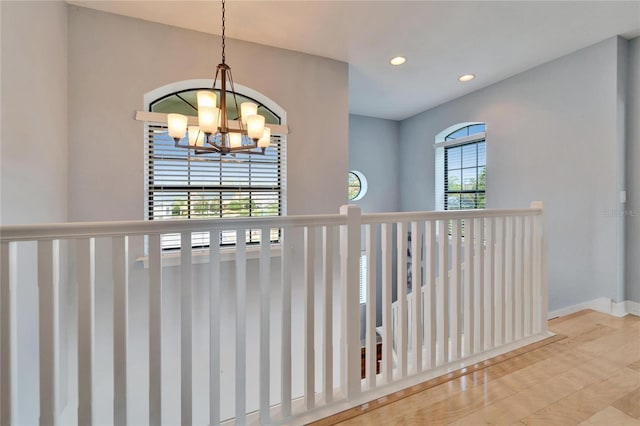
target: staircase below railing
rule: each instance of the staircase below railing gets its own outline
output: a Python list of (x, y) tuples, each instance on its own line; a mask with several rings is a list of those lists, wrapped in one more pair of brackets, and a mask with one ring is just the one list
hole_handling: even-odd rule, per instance
[[(114, 424), (303, 424), (546, 337), (547, 293), (542, 203), (533, 203), (529, 209), (363, 214), (357, 206), (344, 206), (339, 214), (239, 219), (143, 221), (12, 226), (0, 227), (0, 350), (0, 425), (10, 425), (27, 422), (19, 417), (18, 404), (39, 413), (40, 425), (109, 423)], [(18, 288), (37, 285), (38, 308), (37, 323), (38, 364), (17, 361), (28, 348), (20, 346), (18, 315), (22, 302)], [(208, 241), (217, 241), (233, 232), (239, 237), (231, 250), (213, 243), (208, 249), (192, 249), (192, 235), (208, 235)], [(39, 395), (20, 391), (18, 384), (26, 367), (39, 369)], [(359, 290), (359, 260), (363, 249), (367, 255), (366, 307), (361, 321)], [(172, 252), (161, 248), (161, 235), (179, 233), (182, 249)], [(244, 242), (247, 229), (262, 242), (254, 246)], [(366, 357), (364, 380), (361, 375), (362, 353)]]

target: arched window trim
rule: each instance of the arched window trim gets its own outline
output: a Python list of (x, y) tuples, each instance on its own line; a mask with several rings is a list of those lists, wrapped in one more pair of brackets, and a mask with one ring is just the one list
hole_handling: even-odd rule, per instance
[[(193, 108), (194, 116), (197, 115), (197, 106), (193, 105), (185, 100), (180, 95), (185, 93), (190, 92), (201, 90), (211, 90), (211, 87), (193, 87), (195, 88), (186, 89), (170, 93), (163, 96), (152, 101), (151, 102), (148, 107), (149, 112), (152, 112), (155, 105), (173, 96), (176, 96), (180, 99), (186, 104)], [(259, 100), (252, 97), (246, 95), (240, 92), (227, 91), (228, 94), (232, 94), (234, 93), (241, 97), (251, 101), (257, 104), (258, 108), (262, 107), (279, 120), (276, 124), (282, 124), (282, 120), (280, 116), (275, 112), (271, 110), (268, 106), (263, 104)], [(215, 89), (217, 93), (220, 90)], [(239, 118), (234, 118), (232, 119), (236, 120)], [(229, 104), (227, 108), (229, 110)]]
[[(207, 88), (213, 87), (214, 79), (191, 79), (168, 84), (152, 90), (148, 92), (143, 96), (144, 110), (149, 111), (150, 105), (156, 100), (175, 93), (202, 87)], [(259, 103), (263, 105), (279, 117), (282, 125), (287, 125), (287, 113), (281, 106), (263, 94), (251, 88), (238, 83), (234, 83), (237, 93), (255, 100)]]
[[(466, 122), (453, 125), (445, 129), (436, 135), (434, 147), (435, 149), (464, 144), (481, 140), (486, 138), (486, 123), (482, 122)], [(450, 140), (446, 140), (447, 137), (456, 132), (462, 129), (474, 125), (485, 125), (485, 132), (480, 132), (464, 137)]]

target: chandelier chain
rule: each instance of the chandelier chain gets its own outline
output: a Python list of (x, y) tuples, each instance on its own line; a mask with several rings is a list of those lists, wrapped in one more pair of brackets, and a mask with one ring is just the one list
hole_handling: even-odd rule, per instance
[(224, 65), (225, 61), (225, 0), (222, 0), (222, 62)]

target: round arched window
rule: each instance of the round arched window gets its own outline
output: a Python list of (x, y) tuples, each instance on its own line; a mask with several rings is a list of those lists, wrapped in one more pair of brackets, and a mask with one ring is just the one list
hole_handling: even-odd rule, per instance
[(353, 170), (348, 173), (348, 192), (350, 201), (355, 201), (359, 200), (363, 198), (367, 191), (367, 182), (365, 176), (361, 172)]

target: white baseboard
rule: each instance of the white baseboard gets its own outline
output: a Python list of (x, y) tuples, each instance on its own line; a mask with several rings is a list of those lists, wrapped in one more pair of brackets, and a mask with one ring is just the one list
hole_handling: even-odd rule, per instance
[(636, 316), (640, 316), (640, 303), (632, 301), (625, 301), (625, 309), (628, 314), (631, 314)]
[(610, 298), (602, 297), (596, 299), (560, 309), (548, 313), (548, 317), (549, 319), (568, 315), (582, 310), (589, 309), (618, 317), (622, 317), (631, 314), (638, 316), (640, 316), (640, 303), (631, 301), (613, 302)]

